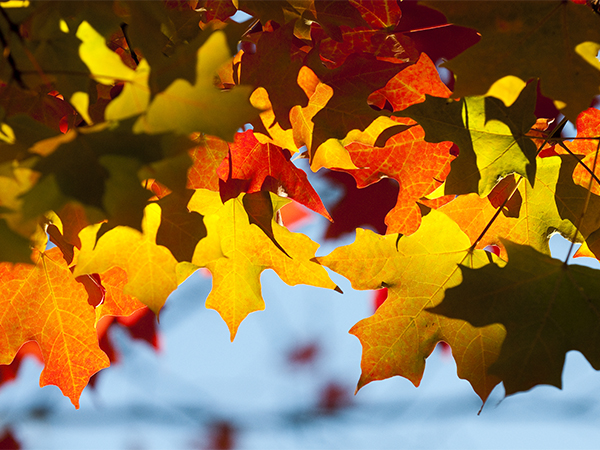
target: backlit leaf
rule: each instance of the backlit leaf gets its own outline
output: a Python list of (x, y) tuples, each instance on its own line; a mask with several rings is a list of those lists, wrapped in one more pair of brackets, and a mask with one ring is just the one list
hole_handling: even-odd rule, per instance
[(425, 309), (436, 305), (442, 300), (445, 290), (460, 284), (462, 279), (457, 263), (462, 263), (472, 267), (480, 267), (489, 263), (490, 254), (481, 250), (469, 251), (470, 242), (454, 222), (442, 213), (432, 210), (424, 218), (418, 231), (407, 238), (392, 234), (381, 236), (367, 230), (357, 229), (357, 237), (353, 244), (336, 249), (329, 256), (317, 258), (321, 263), (350, 279), (353, 288), (362, 290), (388, 288), (388, 297), (372, 316), (357, 323), (350, 332), (358, 337), (363, 347), (362, 372), (358, 385), (358, 389), (373, 381), (401, 375), (418, 387), (425, 368), (425, 361), (440, 340), (450, 344), (458, 369), (458, 376), (468, 380), (484, 402), (493, 388), (501, 380), (487, 374), (487, 370), (498, 356), (505, 331), (500, 325), (491, 325), (485, 328), (476, 328), (461, 320), (448, 319), (429, 312)]
[(128, 273), (128, 282), (124, 289), (124, 293), (135, 297), (158, 314), (170, 293), (177, 288), (178, 282), (176, 275), (177, 261), (168, 249), (155, 243), (156, 234), (160, 224), (160, 207), (156, 204), (151, 204), (146, 207), (142, 227), (143, 233), (128, 227), (120, 226), (109, 230), (96, 241), (96, 236), (101, 224), (92, 225), (84, 229), (79, 235), (82, 245), (77, 261), (74, 276), (95, 273), (103, 273), (115, 266), (120, 267)]
[(526, 135), (537, 120), (534, 114), (536, 91), (536, 83), (530, 83), (523, 91), (515, 103), (508, 108), (498, 99), (491, 97), (468, 97), (456, 101), (428, 96), (425, 102), (410, 106), (396, 115), (413, 118), (425, 129), (425, 141), (430, 142), (452, 141), (457, 144), (460, 150), (459, 156), (452, 162), (445, 189), (445, 194), (465, 194), (473, 192), (483, 196), (488, 194), (501, 178), (511, 173), (517, 173), (525, 177), (533, 184), (535, 175), (537, 149), (532, 140)]
[(57, 385), (78, 409), (80, 394), (93, 374), (109, 365), (108, 359), (98, 346), (95, 327), (95, 315), (93, 307), (88, 305), (86, 292), (82, 284), (77, 282), (63, 258), (59, 249), (55, 248), (45, 252), (35, 252), (34, 261), (36, 265), (0, 263), (0, 301), (4, 312), (0, 322), (0, 340), (1, 344), (0, 363), (7, 364), (11, 362), (20, 346), (28, 340), (34, 340), (39, 344), (45, 363), (40, 379), (40, 386), (51, 384)]
[[(484, 94), (495, 81), (507, 75), (512, 75), (527, 81), (532, 78), (540, 78), (542, 91), (547, 96), (566, 105), (562, 111), (573, 122), (578, 113), (589, 106), (593, 96), (597, 95), (600, 84), (600, 72), (592, 63), (599, 49), (581, 48), (582, 43), (591, 42), (600, 44), (600, 17), (584, 5), (558, 1), (532, 2), (511, 1), (507, 2), (491, 2), (483, 7), (474, 7), (472, 2), (428, 2), (427, 4), (441, 10), (448, 18), (450, 22), (474, 28), (481, 34), (481, 41), (444, 65), (456, 74), (455, 97), (461, 97)], [(563, 60), (566, 64), (555, 64)]]
[[(307, 237), (298, 233), (292, 233), (271, 219), (271, 225), (275, 239), (286, 252), (286, 256), (258, 226), (251, 224), (243, 204), (243, 194), (222, 204), (218, 193), (204, 190), (198, 190), (188, 205), (190, 209), (204, 215), (204, 220), (208, 233), (208, 237), (200, 241), (196, 248), (192, 262), (198, 266), (207, 267), (213, 275), (213, 288), (206, 302), (206, 307), (217, 310), (229, 328), (232, 341), (240, 324), (249, 313), (264, 309), (264, 302), (261, 295), (260, 275), (265, 269), (272, 268), (287, 285), (305, 284), (339, 290), (331, 280), (322, 266), (313, 260), (318, 246)], [(273, 214), (288, 201), (270, 193), (273, 206)]]
[(468, 321), (475, 326), (484, 326), (501, 323), (506, 329), (506, 337), (497, 360), (488, 369), (489, 375), (498, 376), (503, 382), (507, 395), (527, 390), (538, 384), (549, 384), (561, 388), (561, 377), (566, 353), (571, 350), (581, 351), (596, 370), (600, 370), (600, 352), (596, 344), (599, 338), (600, 322), (600, 288), (598, 271), (590, 268), (573, 265), (568, 266), (529, 247), (504, 241), (509, 257), (508, 264), (502, 268), (492, 264), (479, 268), (461, 267), (463, 280), (461, 284), (446, 291), (443, 302), (431, 310), (436, 313)]

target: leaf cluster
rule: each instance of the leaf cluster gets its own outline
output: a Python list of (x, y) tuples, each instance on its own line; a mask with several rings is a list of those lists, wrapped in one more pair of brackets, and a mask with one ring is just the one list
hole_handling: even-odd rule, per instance
[[(171, 292), (200, 267), (210, 270), (214, 285), (205, 305), (219, 312), (234, 338), (243, 319), (264, 307), (259, 276), (270, 268), (289, 285), (304, 284), (341, 291), (329, 277), (326, 267), (348, 278), (355, 289), (387, 289), (388, 297), (380, 308), (349, 330), (363, 344), (361, 386), (399, 374), (419, 385), (428, 356), (440, 341), (450, 344), (460, 377), (468, 380), (483, 402), (501, 381), (509, 395), (543, 383), (559, 386), (566, 351), (580, 350), (595, 368), (600, 368), (597, 341), (600, 315), (596, 270), (572, 267), (550, 257), (548, 242), (554, 232), (582, 245), (576, 256), (600, 257), (600, 112), (590, 107), (600, 85), (600, 16), (582, 2), (474, 2), (318, 1), (175, 0), (149, 1), (11, 2), (0, 2), (0, 208), (0, 364), (11, 364), (25, 342), (36, 342), (45, 365), (40, 384), (56, 384), (75, 406), (90, 377), (110, 364), (109, 355), (99, 347), (100, 331), (108, 317), (127, 317), (147, 306), (157, 317)], [(353, 230), (359, 224), (375, 227), (349, 192), (340, 202), (354, 213), (338, 217), (338, 205), (328, 210), (294, 158), (306, 158), (312, 171), (351, 175), (353, 188), (393, 190), (393, 203), (375, 199), (385, 210), (385, 235), (357, 227), (355, 243), (316, 258), (318, 244), (301, 233), (291, 232), (280, 217), (297, 204)], [(577, 137), (570, 142), (560, 136), (567, 119), (576, 122)], [(251, 17), (241, 24), (231, 19), (238, 10)], [(452, 73), (443, 83), (437, 65)]]

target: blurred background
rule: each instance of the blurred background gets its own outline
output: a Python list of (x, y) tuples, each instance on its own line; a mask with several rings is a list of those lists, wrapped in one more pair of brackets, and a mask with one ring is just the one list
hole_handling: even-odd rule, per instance
[[(372, 383), (353, 395), (360, 372), (361, 345), (348, 331), (356, 322), (372, 314), (382, 293), (353, 291), (348, 281), (332, 272), (331, 276), (345, 294), (304, 286), (288, 287), (270, 270), (263, 273), (262, 288), (267, 310), (251, 314), (242, 324), (233, 344), (226, 326), (215, 311), (205, 309), (204, 302), (211, 288), (211, 275), (199, 270), (169, 297), (158, 326), (152, 316), (143, 314), (129, 320), (109, 323), (103, 344), (117, 362), (99, 374), (83, 393), (79, 411), (53, 385), (39, 389), (40, 363), (33, 354), (22, 357), (16, 378), (7, 382), (12, 372), (1, 372), (5, 382), (0, 390), (0, 448), (47, 449), (117, 449), (136, 450), (159, 449), (515, 449), (597, 449), (600, 441), (600, 376), (578, 352), (569, 352), (563, 376), (563, 391), (545, 385), (504, 399), (502, 386), (498, 386), (478, 416), (482, 404), (467, 382), (456, 377), (456, 366), (447, 346), (439, 345), (427, 361), (425, 374), (419, 389), (401, 377)], [(386, 196), (396, 197), (394, 183), (383, 187), (378, 184), (359, 191), (346, 179), (337, 175), (312, 175), (311, 180), (335, 219), (344, 213), (359, 225), (378, 230), (382, 225)], [(354, 240), (354, 233), (340, 229), (301, 207), (292, 207), (283, 215), (290, 227), (321, 243), (320, 256)], [(569, 245), (557, 235), (551, 239), (554, 257), (564, 258)], [(343, 205), (350, 196), (352, 208)], [(580, 257), (575, 263), (590, 263)], [(304, 160), (295, 161), (304, 169)]]

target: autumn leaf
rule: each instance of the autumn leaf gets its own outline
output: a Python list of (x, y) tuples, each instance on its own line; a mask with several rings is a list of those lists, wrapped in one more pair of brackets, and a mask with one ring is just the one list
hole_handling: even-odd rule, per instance
[(77, 261), (74, 276), (96, 273), (102, 274), (113, 267), (120, 267), (128, 273), (128, 281), (124, 288), (124, 293), (135, 297), (150, 308), (154, 313), (158, 314), (170, 293), (177, 288), (179, 281), (176, 274), (177, 261), (167, 248), (157, 245), (155, 241), (161, 218), (161, 207), (157, 204), (150, 204), (145, 209), (142, 225), (143, 233), (129, 227), (120, 226), (108, 231), (98, 239), (96, 237), (101, 224), (89, 225), (79, 235), (82, 245)]
[(198, 7), (203, 7), (206, 9), (205, 13), (207, 21), (216, 20), (224, 21), (238, 11), (236, 7), (231, 0), (203, 0), (198, 2), (199, 3)]
[[(236, 87), (226, 92), (222, 92), (213, 85), (213, 78), (220, 66), (231, 59), (225, 33), (221, 31), (214, 31), (198, 50), (195, 83), (179, 78), (174, 81), (163, 91), (157, 94), (147, 106), (143, 102), (149, 100), (144, 93), (149, 91), (149, 87), (143, 88), (133, 86), (124, 92), (125, 96), (116, 98), (107, 107), (107, 119), (112, 120), (130, 116), (142, 112), (134, 127), (134, 132), (155, 134), (173, 131), (182, 134), (200, 132), (221, 137), (226, 140), (233, 140), (233, 135), (237, 129), (257, 116), (259, 112), (251, 106), (248, 99), (252, 89), (242, 86)], [(140, 77), (133, 79), (139, 83), (147, 80), (146, 75), (140, 71)], [(138, 102), (131, 102), (132, 97)]]
[(536, 83), (531, 83), (524, 88), (519, 97), (510, 107), (506, 107), (503, 102), (493, 97), (469, 97), (456, 101), (428, 96), (425, 102), (413, 105), (396, 114), (405, 117), (409, 117), (418, 122), (425, 130), (425, 140), (432, 143), (447, 141), (451, 141), (457, 144), (460, 150), (459, 156), (451, 163), (451, 170), (446, 181), (445, 194), (466, 194), (474, 192), (482, 196), (487, 195), (500, 179), (511, 173), (517, 173), (525, 177), (533, 184), (535, 173), (537, 148), (533, 141), (526, 135), (537, 121), (534, 114), (536, 94)]
[(333, 95), (329, 98), (324, 107), (311, 118), (314, 124), (310, 154), (312, 158), (319, 146), (330, 138), (343, 139), (350, 130), (357, 129), (362, 131), (381, 114), (371, 108), (367, 101), (368, 96), (374, 91), (384, 86), (398, 72), (410, 64), (396, 64), (385, 61), (380, 61), (371, 55), (355, 53), (349, 56), (341, 66), (335, 69), (326, 69), (321, 63), (317, 53), (313, 51), (307, 58), (307, 66), (312, 69), (321, 81), (333, 89)]
[[(600, 164), (596, 164), (594, 168), (594, 161), (599, 148), (600, 136), (600, 111), (594, 108), (589, 108), (580, 113), (576, 121), (577, 134), (576, 139), (564, 142), (563, 145), (573, 154), (580, 155), (581, 163), (576, 165), (573, 172), (573, 178), (575, 183), (587, 189), (590, 189), (593, 194), (600, 195), (600, 185), (594, 180), (590, 185), (590, 181), (592, 177), (590, 172), (593, 172), (596, 176), (600, 175)], [(560, 154), (565, 154), (568, 152), (561, 146), (556, 146), (555, 151)]]
[[(13, 117), (24, 114), (38, 122), (32, 126), (31, 122), (27, 122), (26, 133), (14, 129), (19, 125), (8, 122), (17, 136), (18, 141), (24, 140), (31, 145), (39, 140), (47, 138), (57, 134), (61, 131), (61, 122), (69, 128), (73, 128), (76, 118), (74, 109), (64, 100), (43, 91), (33, 92), (24, 90), (13, 84), (13, 85), (0, 86), (0, 106)], [(41, 125), (48, 127), (45, 130)]]
[(217, 310), (229, 328), (232, 341), (240, 324), (249, 313), (264, 309), (264, 302), (261, 295), (260, 274), (266, 269), (272, 268), (287, 285), (305, 284), (332, 289), (340, 290), (329, 278), (324, 268), (313, 260), (318, 246), (304, 235), (290, 232), (272, 219), (275, 212), (289, 201), (270, 193), (273, 209), (271, 224), (274, 239), (288, 254), (283, 253), (258, 226), (251, 224), (243, 203), (243, 194), (222, 204), (218, 193), (205, 190), (197, 190), (188, 206), (191, 211), (196, 211), (203, 215), (208, 234), (207, 238), (200, 241), (196, 247), (192, 261), (195, 265), (208, 268), (213, 276), (213, 288), (206, 301), (206, 307)]
[[(489, 245), (498, 245), (501, 249), (500, 257), (507, 258), (501, 239), (508, 239), (519, 244), (529, 245), (541, 253), (550, 254), (549, 241), (550, 235), (556, 231), (567, 237), (573, 237), (575, 232), (574, 226), (581, 212), (585, 198), (585, 192), (573, 192), (571, 187), (576, 186), (563, 175), (569, 170), (563, 168), (563, 164), (573, 167), (568, 158), (550, 157), (538, 159), (536, 176), (533, 187), (524, 180), (517, 185), (513, 175), (502, 180), (487, 197), (481, 198), (476, 193), (460, 196), (439, 209), (457, 222), (473, 243), (480, 237), (477, 248), (483, 248)], [(579, 197), (579, 207), (569, 215), (565, 212), (564, 203), (560, 200), (563, 196), (572, 205), (574, 198)], [(516, 187), (517, 189), (511, 199), (494, 220), (495, 213)], [(482, 238), (480, 235), (490, 222), (492, 224)]]
[(398, 196), (399, 188), (395, 181), (388, 179), (383, 179), (376, 183), (360, 189), (356, 187), (356, 182), (347, 172), (329, 171), (324, 174), (324, 179), (336, 189), (342, 189), (342, 197), (329, 208), (334, 221), (327, 225), (324, 238), (329, 239), (335, 239), (346, 233), (350, 233), (359, 227), (367, 227), (381, 234), (385, 234), (387, 227), (385, 223), (386, 214), (395, 206)]
[(275, 1), (277, 2), (258, 0), (237, 0), (238, 8), (246, 12), (262, 22), (260, 23), (265, 23), (271, 20), (279, 24), (283, 25), (291, 21), (297, 21), (312, 4), (314, 0)]
[[(491, 2), (483, 8), (474, 8), (471, 2), (427, 2), (428, 6), (441, 10), (448, 18), (450, 22), (474, 28), (481, 34), (481, 41), (443, 65), (456, 74), (454, 97), (483, 95), (495, 81), (505, 76), (512, 75), (527, 81), (532, 78), (540, 78), (543, 94), (559, 102), (559, 110), (574, 122), (578, 113), (589, 106), (600, 85), (600, 75), (598, 63), (595, 58), (600, 47), (600, 18), (584, 5), (573, 2)], [(564, 60), (564, 65), (555, 63)]]
[(43, 249), (47, 241), (45, 233), (41, 229), (36, 218), (27, 217), (22, 210), (24, 202), (22, 196), (32, 187), (38, 174), (25, 167), (14, 167), (11, 163), (6, 163), (0, 166), (0, 173), (4, 172), (0, 177), (0, 261), (31, 263), (31, 253), (32, 247)]
[[(261, 144), (256, 138), (252, 130), (248, 130), (243, 133), (236, 134), (234, 142), (229, 145), (231, 155), (224, 159), (217, 172), (221, 180), (226, 181), (231, 179), (244, 180), (248, 182), (245, 192), (250, 193), (267, 190), (279, 195), (281, 188), (287, 196), (329, 219), (331, 219), (320, 198), (308, 181), (305, 172), (295, 166), (290, 160), (291, 155), (286, 151), (272, 144)], [(233, 169), (233, 173), (229, 172), (230, 163)]]
[[(324, 83), (318, 82), (314, 88), (314, 91), (310, 97), (308, 105), (304, 108), (297, 106), (292, 109), (290, 116), (293, 126), (293, 139), (297, 148), (307, 145), (308, 155), (312, 155), (311, 168), (313, 171), (317, 171), (322, 167), (330, 167), (356, 169), (347, 151), (339, 140), (331, 138), (322, 143), (315, 141), (315, 129), (314, 117), (327, 105), (333, 94), (333, 90)], [(315, 142), (319, 147), (312, 147)]]
[(293, 34), (294, 23), (279, 27), (271, 32), (264, 31), (257, 42), (255, 54), (243, 53), (241, 61), (242, 70), (240, 80), (240, 84), (248, 84), (254, 87), (263, 87), (267, 92), (271, 101), (274, 106), (273, 111), (277, 122), (285, 129), (291, 128), (289, 112), (294, 105), (307, 106), (308, 98), (297, 82), (298, 74), (303, 64), (304, 54), (300, 52), (295, 43)]
[[(70, 99), (75, 92), (80, 91), (85, 92), (87, 87), (89, 72), (86, 66), (79, 57), (77, 51), (80, 41), (76, 36), (76, 29), (61, 27), (61, 17), (59, 9), (51, 4), (37, 4), (31, 9), (19, 11), (11, 16), (10, 12), (5, 12), (7, 20), (3, 20), (0, 31), (3, 36), (7, 36), (3, 44), (3, 48), (10, 48), (9, 52), (3, 56), (3, 62), (0, 69), (0, 79), (5, 80), (15, 80), (22, 89), (36, 90), (43, 86), (53, 85), (65, 98)], [(30, 18), (30, 14), (34, 12), (44, 20), (33, 20), (28, 24), (26, 38), (15, 31)]]
[[(5, 372), (13, 376), (20, 360), (15, 354), (25, 340), (45, 356), (42, 384), (57, 384), (75, 404), (90, 375), (108, 364), (104, 348), (114, 357), (105, 332), (109, 323), (132, 323), (142, 316), (153, 325), (169, 294), (199, 266), (213, 273), (213, 288), (205, 304), (221, 314), (233, 338), (245, 316), (265, 307), (261, 292), (260, 274), (271, 267), (288, 285), (305, 284), (337, 290), (321, 262), (347, 276), (358, 289), (385, 289), (390, 295), (372, 316), (358, 322), (351, 331), (363, 345), (361, 385), (400, 374), (419, 385), (427, 358), (439, 341), (450, 343), (460, 377), (468, 380), (483, 401), (502, 379), (509, 394), (542, 383), (559, 384), (565, 352), (579, 348), (597, 367), (593, 273), (566, 266), (549, 258), (549, 237), (556, 232), (581, 246), (575, 256), (600, 257), (600, 189), (597, 185), (600, 113), (588, 108), (600, 85), (598, 10), (591, 2), (432, 2), (447, 15), (420, 4), (390, 0), (186, 1), (155, 2), (0, 2), (0, 291), (5, 304), (0, 322), (0, 363), (15, 361)], [(317, 259), (317, 243), (282, 226), (293, 223), (281, 206), (298, 215), (301, 204), (330, 218), (321, 199), (293, 158), (307, 158), (312, 171), (330, 181), (322, 192), (336, 222), (327, 225), (326, 240), (365, 225), (387, 236), (358, 229), (356, 242)], [(578, 135), (572, 142), (558, 136), (566, 121), (545, 133), (559, 109), (577, 123)], [(330, 412), (345, 402), (344, 391), (331, 382), (323, 397)], [(434, 313), (450, 303), (459, 320)], [(253, 16), (241, 24), (230, 19), (239, 9)], [(57, 248), (46, 251), (48, 237)]]
[(361, 13), (353, 4), (358, 2), (345, 2), (341, 3), (334, 0), (320, 0), (314, 2), (315, 13), (317, 21), (327, 34), (335, 40), (341, 42), (343, 38), (341, 30), (341, 26), (356, 27), (362, 27), (368, 25)]
[[(397, 180), (400, 187), (396, 206), (386, 215), (387, 233), (413, 234), (420, 225), (420, 210), (415, 202), (438, 188), (444, 180), (450, 169), (450, 162), (454, 158), (449, 151), (452, 145), (450, 142), (430, 143), (425, 140), (426, 135), (423, 128), (410, 119), (402, 118), (386, 130), (401, 130), (388, 139), (384, 146), (375, 146), (354, 142), (345, 147), (354, 163), (361, 170), (346, 170), (356, 179), (357, 187), (362, 188), (378, 181), (385, 176)], [(374, 93), (391, 103), (394, 110), (403, 109), (410, 105), (425, 101), (426, 95), (449, 96), (450, 92), (440, 80), (434, 65), (426, 55), (422, 55), (418, 62), (404, 69), (388, 82), (385, 87)]]
[(182, 194), (176, 193), (172, 193), (162, 198), (157, 202), (161, 208), (161, 221), (157, 231), (156, 240), (157, 245), (161, 245), (169, 249), (178, 262), (187, 261), (191, 261), (194, 249), (198, 242), (206, 236), (206, 229), (201, 215), (194, 211), (189, 211), (187, 205), (194, 191), (189, 190)]
[(128, 280), (128, 273), (120, 267), (114, 266), (98, 276), (100, 280), (101, 286), (104, 290), (103, 301), (95, 308), (96, 316), (96, 324), (104, 317), (109, 316), (129, 316), (135, 312), (146, 306), (136, 298), (130, 295), (125, 294), (124, 288)]
[[(171, 134), (161, 135), (131, 134), (129, 120), (118, 124), (105, 123), (92, 127), (76, 129), (66, 134), (40, 142), (31, 150), (42, 156), (32, 167), (42, 175), (40, 179), (24, 196), (23, 208), (28, 217), (35, 217), (49, 210), (59, 211), (66, 203), (73, 200), (104, 214), (108, 221), (102, 231), (124, 224), (140, 230), (143, 210), (151, 193), (142, 186), (140, 176), (142, 169), (149, 170), (155, 178), (173, 188), (177, 179), (184, 187), (187, 167), (177, 172), (174, 167), (181, 169), (181, 164), (173, 164), (179, 155), (185, 152), (190, 145), (186, 137), (175, 138)], [(161, 165), (173, 165), (166, 173), (160, 170)], [(190, 164), (189, 158), (182, 162)]]
[(150, 90), (153, 95), (163, 91), (177, 79), (185, 80), (191, 85), (196, 79), (196, 70), (199, 47), (205, 43), (209, 33), (205, 34), (198, 24), (202, 15), (200, 11), (196, 11), (189, 3), (183, 2), (172, 3), (164, 2), (128, 2), (125, 6), (126, 14), (125, 23), (127, 23), (126, 31), (134, 49), (139, 48), (143, 54), (144, 58), (153, 69), (150, 74), (149, 81)]
[(215, 191), (219, 191), (219, 178), (217, 172), (219, 167), (227, 156), (229, 151), (228, 143), (214, 136), (204, 136), (202, 135), (198, 137), (198, 145), (188, 151), (192, 159), (192, 166), (189, 168), (187, 178), (187, 189), (209, 189)]
[(505, 330), (498, 324), (483, 328), (474, 328), (464, 321), (449, 319), (433, 314), (425, 309), (436, 305), (443, 299), (444, 291), (461, 283), (461, 276), (457, 264), (462, 263), (478, 268), (489, 263), (492, 254), (479, 250), (471, 251), (469, 240), (455, 223), (442, 213), (432, 210), (423, 219), (419, 231), (408, 237), (392, 234), (381, 236), (367, 230), (357, 229), (356, 240), (353, 244), (336, 249), (328, 256), (318, 258), (319, 262), (351, 280), (353, 288), (362, 290), (388, 288), (388, 298), (377, 310), (374, 315), (357, 323), (350, 332), (359, 338), (363, 347), (362, 372), (358, 385), (359, 389), (370, 382), (398, 375), (405, 377), (418, 387), (425, 368), (425, 360), (440, 341), (447, 342), (451, 347), (458, 369), (458, 376), (468, 380), (484, 402), (494, 387), (501, 380), (487, 374), (487, 370), (499, 354)]
[(446, 290), (443, 302), (430, 311), (449, 317), (465, 320), (478, 327), (501, 323), (506, 329), (506, 337), (497, 360), (489, 367), (488, 374), (501, 378), (507, 395), (527, 390), (539, 384), (549, 384), (560, 388), (565, 355), (569, 350), (578, 350), (584, 355), (596, 370), (600, 370), (600, 355), (597, 345), (600, 320), (600, 299), (597, 295), (600, 289), (598, 271), (587, 267), (569, 265), (538, 252), (528, 246), (502, 241), (509, 254), (508, 264), (502, 268), (492, 264), (479, 268), (460, 267), (463, 277), (461, 285)]
[(401, 10), (396, 2), (364, 1), (359, 0), (349, 2), (363, 17), (368, 26), (351, 26), (343, 25), (339, 27), (342, 39), (337, 40), (327, 35), (324, 30), (318, 27), (311, 27), (311, 37), (316, 46), (318, 46), (321, 57), (328, 68), (335, 68), (342, 64), (351, 53), (369, 53), (380, 59), (398, 62), (417, 61), (419, 53), (414, 46), (412, 40), (401, 33), (395, 33), (394, 28), (402, 16)]
[(3, 315), (0, 320), (1, 364), (10, 363), (23, 343), (33, 339), (39, 344), (45, 363), (40, 379), (40, 386), (53, 384), (59, 387), (65, 396), (69, 397), (74, 406), (78, 409), (80, 395), (92, 375), (110, 364), (108, 359), (98, 346), (95, 327), (95, 315), (93, 307), (88, 305), (86, 292), (82, 284), (76, 281), (58, 247), (44, 252), (35, 252), (33, 259), (36, 265), (0, 263), (0, 286)]

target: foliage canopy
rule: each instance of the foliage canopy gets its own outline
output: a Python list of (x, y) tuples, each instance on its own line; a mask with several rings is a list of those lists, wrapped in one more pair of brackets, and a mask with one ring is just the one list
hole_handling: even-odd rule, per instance
[[(392, 0), (300, 1), (193, 0), (137, 1), (116, 0), (68, 2), (0, 1), (0, 253), (0, 364), (11, 364), (25, 342), (36, 341), (45, 365), (40, 385), (56, 384), (75, 406), (90, 377), (111, 363), (98, 341), (105, 318), (129, 316), (147, 306), (157, 316), (171, 292), (198, 268), (210, 270), (214, 284), (205, 306), (217, 310), (230, 329), (232, 341), (247, 314), (263, 309), (260, 272), (272, 268), (288, 285), (305, 284), (339, 291), (324, 267), (347, 277), (356, 290), (388, 289), (388, 298), (376, 312), (350, 329), (363, 345), (361, 386), (400, 374), (418, 386), (428, 357), (440, 340), (450, 344), (460, 377), (468, 380), (483, 402), (500, 382), (509, 395), (543, 383), (559, 386), (566, 352), (578, 349), (599, 370), (600, 293), (597, 270), (570, 266), (549, 256), (548, 240), (554, 232), (582, 245), (576, 255), (600, 258), (600, 111), (590, 107), (600, 89), (600, 18), (593, 6), (571, 1), (515, 2), (397, 2)], [(329, 211), (292, 157), (307, 158), (312, 171), (350, 174), (359, 189), (377, 185), (396, 198), (385, 209), (385, 229), (362, 215), (350, 194), (341, 200), (355, 210), (347, 218)], [(386, 234), (356, 228), (356, 242), (316, 258), (317, 242), (289, 230), (280, 217), (298, 203), (348, 229), (368, 225)], [(560, 136), (567, 119), (576, 123), (577, 137), (571, 141)], [(239, 9), (251, 17), (241, 24), (230, 19)], [(444, 84), (438, 66), (451, 71)]]

